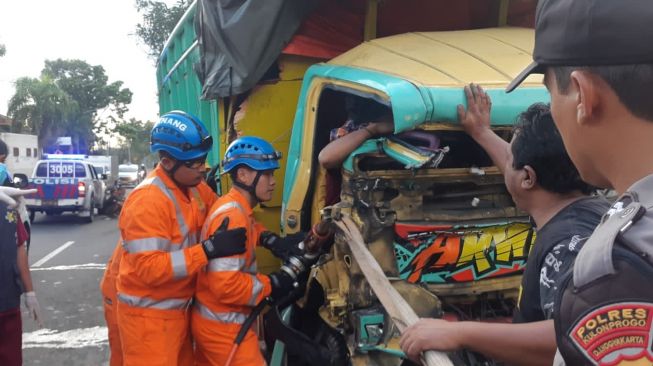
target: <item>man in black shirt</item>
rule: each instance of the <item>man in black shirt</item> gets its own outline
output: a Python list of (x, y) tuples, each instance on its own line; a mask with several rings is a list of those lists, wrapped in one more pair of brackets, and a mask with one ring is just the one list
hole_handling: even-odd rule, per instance
[(465, 88), (469, 108), (459, 107), (459, 119), (466, 132), (485, 149), (504, 176), (506, 186), (517, 206), (529, 213), (538, 229), (535, 243), (528, 259), (513, 324), (484, 323), (471, 321), (449, 322), (439, 319), (423, 319), (406, 330), (401, 339), (401, 347), (411, 359), (418, 360), (420, 353), (426, 350), (454, 351), (464, 348), (481, 353), (488, 357), (511, 364), (532, 365), (552, 365), (556, 347), (554, 326), (552, 321), (555, 295), (583, 242), (592, 232), (610, 205), (603, 199), (588, 196), (592, 188), (583, 182), (566, 152), (547, 105), (535, 104), (520, 116), (512, 142), (508, 144), (490, 129), (490, 115), (491, 103), (487, 94), (476, 84)]
[(568, 269), (572, 267), (576, 255), (585, 241), (591, 234), (602, 216), (609, 208), (608, 201), (592, 197), (584, 197), (576, 200), (562, 209), (543, 226), (538, 228), (536, 242), (529, 256), (522, 280), (521, 293), (518, 306), (513, 317), (513, 323), (524, 323), (552, 319), (554, 302), (558, 289)]
[(554, 317), (559, 353), (554, 365), (653, 365), (653, 357), (653, 218), (653, 102), (651, 96), (653, 80), (653, 4), (650, 0), (540, 0), (536, 11), (533, 62), (506, 88), (509, 93), (531, 74), (544, 74), (543, 81), (551, 96), (551, 109), (567, 150), (583, 178), (597, 187), (610, 188), (620, 195), (577, 255), (572, 272), (559, 288)]

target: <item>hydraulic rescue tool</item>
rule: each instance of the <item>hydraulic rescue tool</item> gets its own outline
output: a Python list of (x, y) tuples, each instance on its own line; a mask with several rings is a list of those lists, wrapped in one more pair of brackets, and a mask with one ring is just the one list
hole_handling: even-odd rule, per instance
[[(297, 244), (297, 249), (294, 254), (289, 255), (280, 268), (279, 272), (287, 274), (294, 282), (295, 288), (300, 288), (300, 283), (305, 283), (305, 279), (303, 275), (307, 274), (311, 266), (316, 263), (323, 251), (325, 245), (332, 236), (334, 231), (332, 222), (327, 209), (323, 213), (323, 220), (313, 226), (311, 230), (302, 241)], [(283, 306), (289, 304), (296, 291), (290, 293), (278, 298), (268, 297), (263, 300), (253, 308), (250, 314), (241, 327), (236, 337), (225, 366), (230, 366), (238, 348), (250, 328), (258, 316), (267, 305)]]

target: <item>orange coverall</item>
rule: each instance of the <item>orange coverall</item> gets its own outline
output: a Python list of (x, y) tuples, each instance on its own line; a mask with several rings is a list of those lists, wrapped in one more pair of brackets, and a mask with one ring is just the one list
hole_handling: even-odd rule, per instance
[(129, 196), (124, 204), (119, 221), (123, 251), (116, 284), (117, 292), (117, 318), (125, 366), (193, 365), (193, 355), (190, 337), (188, 308), (196, 288), (196, 273), (209, 262), (199, 242), (199, 233), (205, 219), (208, 207), (215, 202), (216, 196), (204, 182), (184, 193), (159, 166)]
[[(244, 196), (233, 187), (227, 194), (223, 196), (212, 206), (211, 211), (202, 231), (202, 239), (217, 229), (225, 218), (229, 217), (229, 229), (243, 227), (247, 230), (246, 252), (240, 255), (214, 259), (198, 275), (196, 298), (191, 316), (191, 327), (196, 345), (195, 354), (197, 366), (207, 365), (223, 366), (226, 362), (240, 327), (250, 313), (252, 308), (271, 293), (271, 285), (268, 277), (257, 273), (255, 249), (258, 243), (260, 233), (266, 230), (261, 224), (255, 221), (252, 209)], [(240, 346), (230, 366), (254, 366), (265, 365), (265, 361), (260, 351), (256, 334), (250, 329)]]
[(100, 284), (103, 300), (105, 320), (107, 325), (110, 351), (110, 362), (109, 366), (123, 366), (122, 352), (115, 308), (116, 304), (116, 279), (118, 272), (120, 261), (124, 251), (122, 248), (121, 241), (119, 241), (111, 257), (108, 262)]

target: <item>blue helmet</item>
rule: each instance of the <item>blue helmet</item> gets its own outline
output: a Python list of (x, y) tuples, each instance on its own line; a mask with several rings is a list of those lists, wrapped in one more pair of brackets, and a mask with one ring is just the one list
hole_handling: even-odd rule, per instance
[(253, 136), (246, 136), (238, 139), (232, 142), (227, 149), (222, 163), (223, 167), (223, 173), (227, 173), (240, 165), (244, 165), (254, 170), (259, 171), (278, 169), (280, 167), (278, 162), (281, 158), (281, 153), (275, 149), (270, 143), (263, 139)]
[(213, 140), (203, 123), (196, 117), (182, 111), (172, 111), (163, 115), (155, 125), (151, 131), (150, 150), (152, 152), (164, 151), (168, 153), (177, 160), (183, 161), (196, 159), (201, 157), (207, 155), (211, 148)]

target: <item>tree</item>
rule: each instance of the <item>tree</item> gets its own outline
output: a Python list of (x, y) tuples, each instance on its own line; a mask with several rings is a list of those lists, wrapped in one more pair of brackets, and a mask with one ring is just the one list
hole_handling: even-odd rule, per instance
[(16, 90), (14, 96), (9, 100), (8, 113), (14, 122), (12, 129), (16, 132), (26, 132), (38, 135), (39, 146), (49, 146), (66, 131), (71, 116), (79, 111), (77, 103), (50, 79), (46, 78), (42, 79), (24, 77), (17, 80), (15, 84)]
[(108, 78), (103, 67), (99, 65), (93, 66), (82, 60), (65, 60), (60, 59), (52, 61), (45, 60), (45, 67), (42, 72), (42, 77), (51, 78), (55, 83), (78, 103), (82, 111), (86, 111), (95, 117), (97, 111), (109, 107), (121, 118), (128, 109), (127, 105), (131, 103), (132, 93), (128, 88), (122, 88), (123, 82), (119, 80), (108, 85)]
[(79, 105), (79, 114), (74, 116), (74, 123), (69, 127), (69, 131), (78, 146), (78, 150), (88, 150), (96, 138), (96, 128), (98, 124), (97, 115), (98, 111), (108, 109), (122, 119), (128, 109), (127, 104), (131, 103), (132, 93), (129, 89), (122, 88), (123, 82), (119, 80), (108, 85), (108, 78), (103, 67), (98, 65), (93, 66), (81, 60), (65, 60), (59, 59), (54, 61), (46, 61), (42, 76), (52, 78), (58, 86), (74, 99)]
[(182, 0), (178, 0), (174, 5), (170, 6), (161, 1), (151, 0), (135, 0), (135, 4), (138, 12), (142, 14), (142, 22), (136, 26), (136, 34), (139, 39), (148, 49), (148, 56), (156, 62), (164, 48), (165, 43), (176, 25), (190, 5), (192, 1)]
[[(108, 84), (108, 78), (103, 67), (98, 65), (93, 66), (81, 60), (59, 60), (47, 61), (39, 79), (23, 78), (21, 83), (16, 83), (16, 93), (10, 102), (9, 114), (15, 121), (18, 128), (27, 128), (33, 133), (39, 134), (40, 147), (48, 147), (53, 136), (71, 136), (77, 152), (88, 152), (96, 138), (96, 128), (98, 124), (98, 111), (108, 110), (122, 120), (133, 94), (128, 88), (122, 88), (122, 82), (118, 81)], [(64, 109), (51, 108), (53, 104)]]
[(113, 131), (123, 137), (130, 150), (130, 157), (133, 162), (142, 162), (150, 153), (149, 147), (150, 133), (155, 124), (149, 121), (144, 123), (133, 118), (128, 121), (117, 122)]

